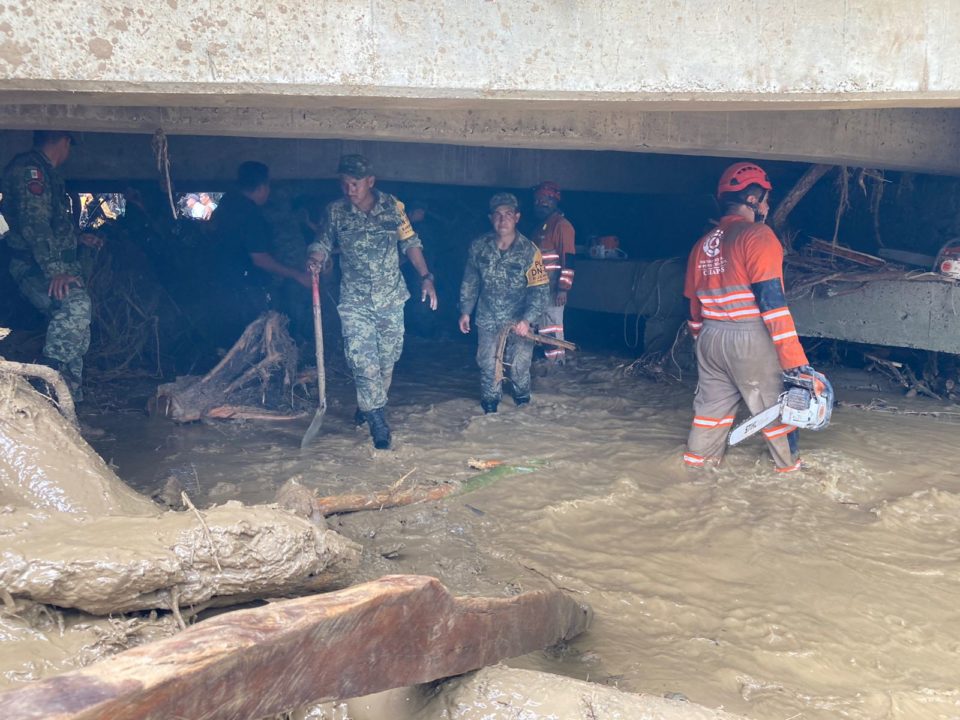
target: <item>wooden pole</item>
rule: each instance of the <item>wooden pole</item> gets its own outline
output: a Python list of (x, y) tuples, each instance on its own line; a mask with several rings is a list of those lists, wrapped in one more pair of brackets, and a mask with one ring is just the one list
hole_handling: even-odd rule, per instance
[(794, 208), (816, 183), (821, 178), (836, 166), (833, 165), (817, 164), (809, 167), (783, 199), (772, 214), (770, 224), (776, 233), (781, 234), (787, 217)]
[(553, 645), (582, 633), (591, 624), (592, 610), (557, 590), (528, 592), (511, 598), (455, 598), (434, 578), (417, 576), (392, 576), (332, 593), (272, 603), (263, 607), (224, 614), (193, 626), (172, 637), (120, 653), (99, 663), (0, 694), (4, 720), (169, 720), (173, 718), (228, 720), (262, 718), (324, 700), (340, 700), (457, 675)]

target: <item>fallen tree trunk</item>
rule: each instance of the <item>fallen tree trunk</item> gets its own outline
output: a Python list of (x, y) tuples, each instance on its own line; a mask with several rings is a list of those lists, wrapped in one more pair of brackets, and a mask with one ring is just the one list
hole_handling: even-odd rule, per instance
[(18, 375), (0, 373), (0, 504), (68, 514), (95, 516), (120, 515), (143, 517), (158, 516), (161, 511), (155, 504), (123, 483), (83, 439), (73, 423), (63, 417), (46, 397), (37, 392)]
[(13, 596), (101, 615), (152, 609), (176, 610), (180, 607), (234, 604), (261, 597), (288, 596), (345, 586), (359, 565), (361, 548), (352, 541), (278, 508), (243, 505), (233, 502), (200, 512), (168, 512), (151, 517), (138, 516), (93, 518), (43, 517), (17, 509), (0, 517), (0, 532), (5, 540), (0, 562), (0, 586)]
[(271, 596), (342, 587), (359, 564), (360, 547), (331, 531), (273, 507), (245, 507), (236, 502), (201, 512), (166, 512), (122, 482), (51, 403), (17, 375), (0, 373), (0, 505), (7, 509), (0, 513), (0, 588), (14, 597), (100, 614), (203, 605)]
[(52, 678), (0, 695), (5, 720), (167, 720), (174, 717), (225, 720), (261, 718), (325, 699), (343, 699), (456, 675), (555, 644), (583, 632), (591, 623), (592, 611), (558, 591), (536, 591), (509, 598), (453, 598), (436, 579), (416, 576), (392, 576), (334, 593), (274, 603), (265, 607), (229, 613), (201, 623), (169, 639), (136, 648), (86, 668)]

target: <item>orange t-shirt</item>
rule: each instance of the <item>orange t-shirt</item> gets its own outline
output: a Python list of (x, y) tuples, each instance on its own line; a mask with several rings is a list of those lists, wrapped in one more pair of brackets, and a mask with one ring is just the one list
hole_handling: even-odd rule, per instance
[(781, 244), (771, 229), (763, 223), (751, 222), (738, 215), (723, 216), (716, 228), (703, 236), (692, 249), (688, 262), (684, 293), (690, 300), (690, 330), (696, 338), (704, 320), (739, 322), (762, 319), (771, 335), (783, 369), (809, 364), (799, 340), (793, 320), (785, 301), (779, 307), (760, 309), (752, 285), (775, 279), (783, 288), (782, 269), (783, 253)]
[(575, 254), (575, 230), (571, 223), (559, 212), (555, 212), (542, 224), (534, 236), (534, 241), (543, 253), (555, 253), (560, 256), (561, 267), (566, 267), (566, 254)]

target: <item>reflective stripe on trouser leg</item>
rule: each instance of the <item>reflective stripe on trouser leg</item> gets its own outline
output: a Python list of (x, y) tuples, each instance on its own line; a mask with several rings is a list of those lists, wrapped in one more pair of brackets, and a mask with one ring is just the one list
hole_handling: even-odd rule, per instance
[(383, 407), (387, 402), (387, 394), (392, 378), (393, 366), (400, 356), (403, 344), (403, 305), (375, 310), (364, 306), (341, 303), (338, 309), (342, 325), (346, 359), (355, 380), (358, 406), (364, 412)]
[(718, 363), (715, 357), (715, 338), (705, 337), (706, 333), (702, 333), (696, 344), (699, 379), (694, 401), (694, 417), (688, 437), (687, 452), (684, 456), (685, 463), (695, 467), (718, 462), (724, 454), (727, 437), (732, 426), (732, 420), (740, 400), (740, 394), (722, 363)]
[[(768, 332), (761, 320), (738, 323), (707, 321), (697, 343), (698, 368), (700, 372), (700, 385), (697, 398), (705, 391), (699, 407), (695, 398), (695, 415), (713, 418), (720, 418), (735, 411), (736, 402), (730, 407), (731, 396), (736, 399), (742, 397), (751, 415), (759, 412), (777, 403), (783, 388), (782, 375), (777, 354)], [(778, 469), (793, 468), (797, 463), (790, 446), (789, 433), (778, 421), (765, 428), (764, 436)], [(725, 444), (728, 428), (721, 432), (713, 431)], [(697, 450), (698, 445), (689, 447), (691, 452), (710, 456)], [(704, 429), (697, 434), (699, 438), (710, 430)], [(707, 445), (711, 450), (717, 446), (715, 441)], [(698, 429), (691, 429), (691, 438)]]
[[(563, 320), (565, 306), (556, 304), (556, 294), (552, 293), (547, 305), (540, 317), (538, 323), (540, 333), (559, 339), (564, 339)], [(550, 362), (561, 363), (565, 360), (565, 349), (545, 346), (544, 355)]]

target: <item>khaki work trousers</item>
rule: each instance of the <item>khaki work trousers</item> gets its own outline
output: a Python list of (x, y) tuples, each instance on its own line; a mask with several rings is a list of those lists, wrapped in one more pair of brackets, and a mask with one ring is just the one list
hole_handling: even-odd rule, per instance
[[(564, 340), (564, 305), (556, 305), (556, 292), (551, 292), (548, 303), (538, 321), (539, 333), (561, 340)], [(553, 364), (561, 365), (565, 364), (566, 354), (563, 348), (547, 346), (544, 351), (544, 355), (547, 361)]]
[[(684, 457), (685, 462), (692, 466), (718, 463), (722, 458), (739, 403), (743, 400), (752, 415), (776, 404), (783, 389), (782, 372), (773, 342), (761, 319), (741, 322), (705, 321), (696, 344), (699, 382), (694, 401), (694, 419), (688, 439), (688, 450)], [(779, 418), (762, 430), (778, 472), (799, 469), (799, 462), (792, 447), (791, 434), (796, 437), (796, 428), (782, 424)]]

